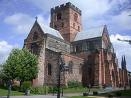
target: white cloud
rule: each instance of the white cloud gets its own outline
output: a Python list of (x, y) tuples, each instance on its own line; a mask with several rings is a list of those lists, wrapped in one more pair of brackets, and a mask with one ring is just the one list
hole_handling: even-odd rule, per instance
[(0, 64), (4, 63), (8, 56), (10, 52), (13, 48), (14, 46), (9, 44), (5, 41), (0, 41)]
[[(70, 1), (72, 3), (82, 10), (82, 17), (84, 25), (84, 27), (90, 27), (90, 25), (101, 25), (101, 20), (102, 22), (103, 24), (107, 24), (111, 22), (107, 19), (105, 19), (104, 15), (108, 14), (109, 11), (113, 11), (115, 10), (119, 11), (120, 9), (120, 5), (122, 9), (122, 6), (124, 6), (124, 4), (128, 4), (129, 2), (129, 0), (81, 0), (83, 1), (79, 0), (26, 0), (29, 2), (35, 5), (39, 8), (42, 9), (44, 14), (48, 14), (46, 13), (50, 11), (50, 7), (51, 8), (56, 6)], [(115, 16), (109, 14), (110, 18), (109, 16), (110, 20)], [(98, 23), (97, 21), (99, 20), (95, 18), (97, 18), (101, 17), (101, 19), (100, 18)]]
[(130, 12), (128, 11), (124, 11), (120, 14), (112, 17), (112, 23), (113, 23), (120, 27), (120, 29), (129, 30), (131, 30), (131, 17), (129, 17), (129, 15), (131, 12), (130, 10)]
[(125, 54), (127, 63), (127, 67), (131, 72), (131, 65), (130, 67), (131, 63), (131, 59), (130, 61), (131, 55), (131, 45), (127, 42), (119, 41), (117, 40), (118, 38), (124, 40), (128, 39), (126, 40), (131, 39), (131, 36), (123, 36), (119, 34), (115, 34), (114, 36), (113, 33), (110, 37), (111, 41), (113, 44), (114, 48), (116, 52), (117, 57), (119, 62), (119, 68), (121, 65), (120, 66), (121, 62), (121, 58), (123, 54), (124, 56)]
[[(5, 23), (13, 26), (13, 29), (16, 33), (25, 34), (29, 33), (30, 30), (33, 25), (34, 21), (35, 21), (35, 17), (32, 17), (26, 14), (22, 13), (17, 13), (10, 16), (7, 16), (4, 21)], [(49, 24), (49, 19), (45, 19), (42, 15), (43, 14), (38, 14), (40, 15), (36, 15), (38, 16), (38, 20), (41, 22), (44, 22), (42, 23), (46, 25)]]
[(33, 24), (33, 20), (32, 17), (29, 16), (25, 14), (21, 13), (16, 13), (18, 14), (14, 14), (10, 16), (7, 16), (4, 21), (6, 23), (12, 25), (14, 30), (16, 31), (14, 32), (21, 33), (27, 33), (28, 30), (28, 33), (31, 27), (30, 25)]

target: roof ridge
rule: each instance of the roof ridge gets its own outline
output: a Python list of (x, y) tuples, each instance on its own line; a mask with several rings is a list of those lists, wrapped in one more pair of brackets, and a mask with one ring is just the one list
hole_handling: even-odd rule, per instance
[(101, 25), (97, 26), (93, 26), (87, 29), (99, 28), (100, 27), (105, 27), (105, 25)]
[(58, 30), (56, 30), (53, 28), (51, 28), (51, 27), (40, 22), (39, 23), (39, 19), (37, 22), (40, 26), (44, 33), (50, 34), (62, 39), (64, 39)]

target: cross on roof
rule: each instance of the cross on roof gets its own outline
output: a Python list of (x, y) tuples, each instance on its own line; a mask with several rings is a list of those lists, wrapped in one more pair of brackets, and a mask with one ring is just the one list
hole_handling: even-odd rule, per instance
[(38, 17), (36, 16), (35, 18), (37, 22)]

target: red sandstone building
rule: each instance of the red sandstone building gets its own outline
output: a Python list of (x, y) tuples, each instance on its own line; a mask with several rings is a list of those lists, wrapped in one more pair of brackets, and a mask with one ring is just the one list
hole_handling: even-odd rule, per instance
[(65, 72), (61, 72), (61, 84), (66, 86), (69, 81), (76, 81), (81, 82), (84, 86), (88, 86), (89, 85), (97, 87), (108, 86), (116, 87), (128, 85), (128, 80), (127, 73), (126, 69), (119, 69), (118, 66), (118, 61), (109, 37), (108, 32), (106, 25), (102, 26), (99, 26), (95, 28), (88, 29), (85, 31), (82, 30), (81, 14), (81, 10), (69, 2), (69, 3), (64, 4), (51, 9), (51, 18), (50, 27), (42, 25), (36, 20), (28, 36), (27, 37), (24, 42), (24, 47), (28, 49), (33, 53), (37, 55), (38, 55), (39, 61), (39, 71), (37, 79), (33, 80), (33, 85), (35, 86), (46, 85), (55, 85), (57, 84), (59, 63), (59, 58), (60, 56), (58, 52), (62, 53), (61, 57), (65, 64), (64, 66), (68, 66), (69, 70)]

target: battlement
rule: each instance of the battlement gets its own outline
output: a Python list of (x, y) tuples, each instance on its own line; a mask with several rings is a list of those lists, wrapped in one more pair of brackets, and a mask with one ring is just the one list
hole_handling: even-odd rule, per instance
[(56, 6), (55, 8), (51, 8), (51, 15), (54, 11), (55, 12), (68, 8), (70, 8), (77, 12), (81, 15), (81, 10), (71, 3), (69, 1), (68, 3), (60, 5), (61, 6)]

